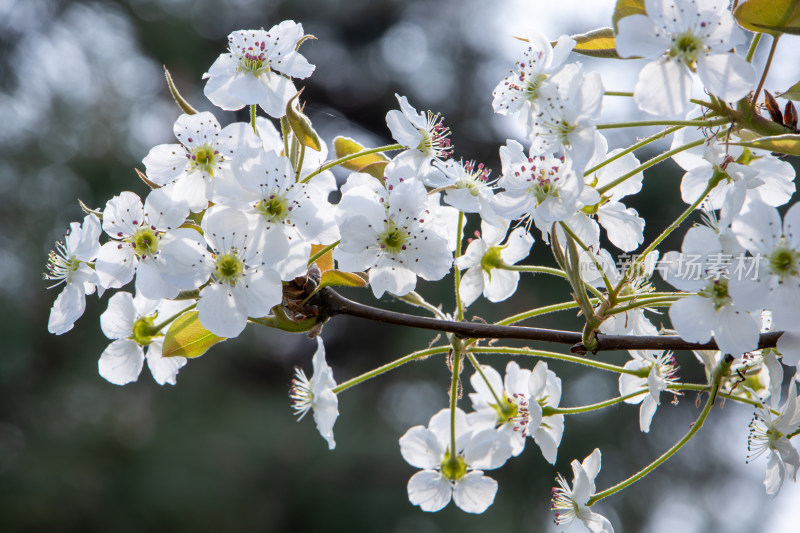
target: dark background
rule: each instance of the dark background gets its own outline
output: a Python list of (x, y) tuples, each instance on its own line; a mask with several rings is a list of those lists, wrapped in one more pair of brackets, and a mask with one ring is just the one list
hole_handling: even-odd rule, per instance
[[(521, 48), (511, 37), (532, 26), (554, 38), (608, 24), (613, 2), (515, 2), (439, 1), (318, 0), (293, 2), (153, 0), (90, 2), (0, 0), (0, 243), (0, 531), (369, 531), (412, 532), (555, 531), (548, 502), (556, 471), (571, 479), (570, 462), (600, 447), (604, 456), (598, 491), (640, 469), (681, 437), (697, 414), (694, 395), (683, 396), (677, 408), (664, 396), (649, 436), (638, 432), (638, 407), (624, 406), (568, 419), (556, 469), (547, 464), (531, 441), (525, 453), (491, 474), (501, 484), (494, 505), (481, 516), (466, 515), (452, 505), (433, 515), (409, 505), (405, 485), (415, 470), (401, 459), (397, 439), (412, 425), (423, 424), (447, 402), (448, 372), (442, 356), (413, 364), (341, 394), (335, 452), (329, 452), (309, 417), (297, 424), (289, 407), (288, 390), (294, 365), (309, 369), (315, 343), (305, 337), (252, 327), (240, 338), (217, 346), (181, 370), (176, 387), (159, 387), (144, 370), (138, 382), (120, 388), (97, 376), (96, 361), (107, 343), (97, 323), (108, 298), (88, 297), (88, 311), (71, 332), (59, 337), (46, 333), (47, 315), (58, 288), (48, 293), (41, 278), (47, 253), (72, 221), (81, 219), (77, 198), (96, 208), (123, 189), (147, 193), (133, 170), (153, 145), (174, 141), (170, 130), (179, 113), (167, 95), (161, 65), (167, 65), (185, 96), (199, 109), (212, 110), (202, 94), (201, 75), (224, 49), (229, 31), (269, 26), (291, 18), (320, 39), (301, 48), (318, 70), (304, 82), (308, 113), (325, 139), (346, 134), (369, 146), (390, 142), (384, 116), (397, 105), (394, 92), (408, 96), (414, 106), (443, 113), (459, 157), (483, 161), (499, 175), (498, 147), (520, 133), (511, 122), (491, 113), (491, 90), (512, 66)], [(599, 506), (619, 532), (780, 531), (797, 519), (797, 487), (789, 482), (774, 502), (763, 491), (764, 460), (745, 467), (748, 409), (730, 404), (718, 410), (698, 437), (658, 472)], [(339, 382), (428, 345), (434, 334), (403, 331), (354, 319), (336, 318), (323, 331), (329, 361)], [(648, 221), (647, 236), (655, 236), (682, 207), (677, 189), (681, 174), (671, 162), (647, 177), (644, 192), (630, 202)], [(513, 299), (492, 307), (481, 299), (466, 314), (492, 321), (528, 308), (567, 299), (567, 285), (557, 279), (525, 278)], [(583, 405), (612, 397), (618, 388), (614, 376), (551, 362), (564, 383), (563, 405)], [(602, 68), (609, 90), (631, 90), (637, 72), (583, 60), (587, 69)], [(452, 278), (436, 283), (419, 282), (420, 293), (450, 311)], [(581, 327), (573, 313), (562, 313), (530, 324), (571, 330)], [(625, 103), (608, 99), (609, 121), (638, 118)], [(701, 380), (701, 369), (690, 353), (678, 353), (686, 379)], [(549, 251), (537, 241), (532, 260), (550, 265)], [(784, 70), (771, 87), (779, 92), (796, 72)], [(369, 290), (346, 293), (366, 303), (375, 303)], [(246, 116), (213, 110), (224, 124)], [(623, 365), (627, 354), (603, 354), (602, 358)], [(611, 147), (624, 145), (626, 137), (610, 135)], [(386, 297), (376, 305), (404, 309)], [(680, 235), (661, 248), (678, 249)], [(502, 372), (508, 358), (497, 358), (496, 367)]]

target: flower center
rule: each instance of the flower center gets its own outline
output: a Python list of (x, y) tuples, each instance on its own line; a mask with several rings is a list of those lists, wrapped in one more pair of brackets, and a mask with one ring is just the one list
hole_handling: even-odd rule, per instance
[(484, 254), (481, 260), (481, 269), (488, 273), (495, 268), (497, 268), (504, 264), (504, 263), (501, 257), (502, 246), (492, 246)]
[(698, 57), (703, 50), (704, 44), (702, 39), (691, 31), (688, 31), (673, 38), (673, 44), (669, 51), (669, 56), (681, 60), (692, 69)]
[(408, 231), (403, 228), (397, 227), (393, 221), (390, 219), (385, 222), (385, 231), (377, 236), (381, 247), (381, 248), (389, 253), (396, 254), (406, 249), (406, 244), (410, 239), (410, 235)]
[(130, 338), (140, 345), (142, 346), (146, 346), (150, 344), (157, 333), (154, 329), (153, 323), (157, 315), (151, 315), (149, 316), (144, 316), (137, 319), (134, 323), (132, 330), (132, 334)]
[(447, 159), (452, 153), (452, 149), (449, 137), (451, 130), (443, 125), (443, 118), (438, 114), (434, 114), (428, 110), (427, 114), (426, 127), (418, 130), (422, 137), (417, 149), (430, 156), (439, 159)]
[[(538, 91), (544, 81), (548, 79), (548, 75), (540, 73), (524, 80), (525, 85), (523, 91), (526, 96), (528, 100), (534, 100), (538, 98)], [(520, 76), (520, 81), (523, 81), (524, 74)]]
[(452, 481), (457, 481), (466, 475), (467, 467), (463, 457), (459, 455), (458, 457), (452, 458), (449, 449), (447, 450), (444, 460), (441, 465), (441, 471), (443, 476)]
[(774, 275), (778, 276), (781, 281), (788, 277), (798, 276), (798, 262), (800, 259), (800, 253), (790, 248), (782, 241), (781, 244), (772, 251), (769, 256), (769, 266), (771, 271)]
[(218, 151), (211, 146), (207, 144), (193, 150), (190, 157), (191, 161), (190, 166), (190, 170), (198, 169), (202, 172), (212, 177), (215, 164), (222, 161)]
[(218, 282), (232, 286), (235, 285), (239, 278), (244, 275), (245, 266), (243, 261), (239, 258), (235, 250), (220, 255), (216, 258), (214, 276)]
[(262, 41), (257, 41), (253, 44), (245, 48), (239, 48), (235, 54), (238, 56), (239, 62), (237, 66), (237, 71), (245, 71), (257, 75), (271, 70), (270, 65), (270, 60), (268, 55), (265, 51), (266, 47), (266, 43)]
[(711, 299), (714, 303), (716, 311), (730, 303), (731, 299), (728, 292), (728, 280), (724, 278), (716, 280), (710, 280), (708, 284), (699, 293), (700, 295)]
[(129, 239), (130, 244), (134, 249), (136, 254), (139, 258), (154, 257), (158, 251), (158, 245), (160, 238), (157, 232), (150, 227), (144, 226), (136, 230)]
[(266, 219), (271, 222), (278, 223), (282, 222), (289, 216), (289, 209), (285, 198), (274, 194), (268, 197), (263, 199), (255, 205), (256, 211), (262, 215)]
[(44, 279), (58, 281), (52, 287), (56, 286), (63, 281), (70, 282), (71, 275), (80, 267), (81, 261), (74, 256), (70, 256), (64, 243), (59, 241), (56, 244), (55, 250), (50, 251), (48, 255), (47, 273), (44, 274)]

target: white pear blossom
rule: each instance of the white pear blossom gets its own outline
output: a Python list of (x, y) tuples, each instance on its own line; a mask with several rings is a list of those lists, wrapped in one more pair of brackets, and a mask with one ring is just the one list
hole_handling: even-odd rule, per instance
[[(564, 431), (564, 414), (559, 414), (543, 416), (538, 422), (533, 418), (529, 419), (527, 433), (539, 447), (545, 459), (551, 464), (555, 464), (557, 453)], [(528, 391), (531, 399), (542, 408), (557, 408), (560, 402), (562, 389), (561, 381), (553, 371), (549, 370), (545, 362), (539, 361), (534, 367), (531, 373), (528, 384)]]
[[(640, 217), (635, 209), (626, 207), (621, 201), (625, 196), (638, 193), (642, 188), (643, 172), (638, 172), (605, 193), (597, 204), (592, 205), (590, 201), (584, 201), (588, 205), (582, 210), (577, 212), (567, 223), (574, 231), (579, 224), (574, 218), (595, 216), (600, 225), (605, 229), (609, 240), (614, 246), (626, 252), (636, 249), (644, 240), (643, 232), (645, 221)], [(630, 152), (603, 166), (600, 169), (584, 176), (585, 183), (584, 198), (588, 188), (597, 189), (610, 184), (619, 177), (628, 173), (639, 166), (641, 162)], [(599, 132), (595, 132), (595, 152), (587, 164), (587, 169), (616, 156), (623, 150), (616, 149), (609, 152), (607, 141)], [(600, 247), (599, 238), (582, 241), (588, 246)], [(592, 234), (599, 234), (599, 230), (592, 230)]]
[(645, 0), (646, 15), (632, 15), (619, 20), (617, 28), (616, 49), (623, 58), (637, 56), (657, 59), (643, 67), (634, 90), (634, 98), (640, 109), (652, 114), (671, 117), (684, 114), (689, 104), (692, 85), (692, 72), (697, 74), (708, 92), (726, 101), (735, 101), (745, 96), (755, 83), (756, 74), (751, 64), (731, 51), (736, 46), (745, 42), (745, 34), (736, 24), (726, 2), (711, 0)]
[(495, 112), (502, 115), (517, 115), (525, 128), (529, 129), (533, 115), (539, 111), (541, 101), (558, 90), (557, 84), (552, 81), (552, 76), (560, 71), (576, 43), (573, 39), (566, 35), (561, 35), (554, 47), (545, 36), (532, 30), (527, 37), (527, 48), (524, 53), (524, 59), (517, 62), (514, 70), (494, 88), (492, 105)]
[(312, 359), (313, 371), (311, 379), (308, 378), (302, 369), (296, 367), (290, 394), (292, 405), (299, 422), (309, 411), (313, 409), (313, 417), (320, 435), (327, 441), (330, 451), (336, 447), (333, 432), (333, 427), (339, 414), (338, 407), (338, 398), (332, 389), (336, 387), (332, 370), (327, 364), (325, 358), (325, 350), (322, 338), (317, 336), (317, 349)]
[(563, 149), (575, 169), (582, 169), (594, 153), (595, 133), (595, 123), (601, 112), (604, 89), (600, 74), (595, 72), (584, 74), (581, 64), (574, 64), (564, 69), (552, 78), (557, 81), (559, 89), (542, 101), (538, 113), (533, 114), (529, 135), (532, 142), (532, 149), (539, 153), (547, 153)]
[(339, 225), (342, 229), (341, 243), (332, 253), (341, 270), (352, 272), (368, 270), (369, 282), (375, 296), (379, 298), (386, 290), (400, 297), (415, 289), (417, 276), (427, 280), (438, 280), (445, 276), (452, 266), (458, 212), (451, 207), (440, 206), (438, 195), (428, 195), (423, 184), (414, 178), (415, 172), (410, 164), (395, 160), (386, 167), (386, 189), (378, 185), (362, 185), (346, 188), (338, 205)]
[(337, 188), (332, 174), (319, 174), (306, 183), (294, 181), (296, 176), (289, 160), (272, 151), (261, 150), (256, 157), (238, 161), (236, 165), (236, 178), (241, 187), (232, 190), (225, 203), (243, 210), (257, 220), (256, 233), (275, 233), (274, 237), (284, 241), (283, 247), (288, 250), (287, 256), (279, 261), (277, 269), (284, 280), (289, 280), (306, 272), (312, 244), (330, 244), (340, 239), (339, 230), (335, 220), (335, 208), (327, 200), (328, 194)]
[(64, 284), (64, 288), (55, 301), (51, 309), (47, 328), (52, 334), (60, 335), (72, 329), (75, 321), (82, 316), (85, 309), (85, 295), (94, 293), (99, 281), (95, 271), (91, 266), (100, 249), (99, 238), (101, 231), (100, 221), (94, 214), (88, 214), (81, 223), (76, 222), (70, 223), (70, 230), (64, 237), (63, 243), (58, 241), (55, 248), (48, 256), (47, 272), (43, 278), (55, 282), (49, 289)]
[(503, 224), (503, 219), (494, 212), (494, 186), (496, 181), (489, 181), (490, 170), (485, 168), (482, 163), (476, 165), (474, 161), (460, 162), (449, 160), (436, 166), (442, 172), (426, 174), (424, 184), (437, 189), (444, 189), (443, 201), (464, 213), (479, 213), (482, 220), (499, 227)]
[(455, 409), (455, 451), (451, 445), (451, 411), (445, 408), (431, 418), (427, 427), (417, 426), (410, 428), (400, 439), (401, 454), (408, 463), (422, 470), (410, 478), (407, 488), (410, 502), (428, 512), (434, 512), (443, 508), (453, 499), (458, 507), (469, 513), (482, 513), (493, 503), (497, 489), (497, 482), (483, 474), (483, 470), (500, 468), (511, 455), (511, 446), (505, 437), (491, 428), (475, 427), (470, 425), (466, 414), (460, 409)]
[[(795, 171), (792, 165), (773, 156), (767, 151), (746, 149), (739, 146), (721, 143), (712, 138), (702, 145), (677, 154), (672, 158), (686, 171), (681, 182), (681, 196), (685, 203), (693, 204), (703, 192), (712, 178), (719, 178), (719, 184), (711, 190), (704, 202), (704, 208), (712, 210), (721, 210), (721, 224), (728, 225), (735, 214), (739, 214), (746, 200), (759, 200), (773, 207), (781, 206), (789, 201), (795, 190), (794, 180)], [(702, 137), (701, 130), (685, 128), (675, 133), (672, 149)], [(687, 118), (691, 119), (697, 113), (690, 112)]]
[[(746, 204), (742, 213), (733, 219), (731, 229), (739, 243), (753, 255), (754, 267), (739, 275), (732, 275), (729, 284), (729, 292), (735, 304), (741, 308), (752, 311), (770, 308), (776, 330), (797, 331), (796, 321), (800, 313), (800, 207), (796, 204), (787, 212), (782, 225), (778, 210), (758, 201), (753, 201)], [(787, 364), (797, 364), (800, 359), (800, 355), (791, 335), (784, 335), (779, 338), (777, 347)]]
[[(532, 152), (526, 157), (521, 144), (513, 140), (508, 140), (506, 145), (500, 148), (503, 175), (498, 181), (498, 186), (504, 188), (504, 192), (495, 195), (497, 213), (508, 219), (532, 217), (538, 228), (546, 234), (553, 222), (566, 220), (584, 205), (580, 199), (584, 186), (583, 176), (573, 169), (569, 161), (549, 155), (536, 155)], [(593, 203), (599, 202), (599, 197), (587, 199)]]
[(191, 265), (191, 270), (198, 270), (211, 279), (210, 283), (201, 290), (197, 308), (201, 324), (211, 332), (222, 337), (237, 337), (245, 327), (248, 317), (262, 317), (268, 315), (272, 307), (280, 303), (282, 299), (282, 288), (280, 276), (273, 266), (288, 253), (284, 239), (275, 238), (275, 232), (257, 236), (255, 229), (255, 220), (241, 211), (223, 206), (214, 206), (207, 211), (201, 223), (205, 239), (213, 253), (204, 255)]
[(164, 186), (178, 202), (186, 202), (194, 213), (204, 210), (210, 201), (216, 201), (216, 190), (234, 182), (231, 164), (239, 152), (261, 148), (261, 143), (248, 123), (233, 123), (222, 129), (214, 115), (208, 112), (201, 112), (192, 115), (184, 114), (177, 119), (173, 128), (175, 136), (182, 144), (166, 144), (155, 146), (143, 160), (148, 178), (159, 186)]
[(679, 394), (666, 388), (671, 384), (676, 382), (674, 377), (677, 371), (674, 358), (671, 352), (665, 352), (657, 355), (653, 352), (631, 350), (632, 360), (627, 362), (623, 368), (633, 371), (640, 372), (648, 371), (646, 377), (629, 374), (621, 374), (619, 380), (619, 391), (622, 396), (646, 389), (648, 393), (641, 395), (637, 395), (624, 401), (630, 404), (637, 404), (641, 403), (639, 420), (641, 432), (649, 432), (650, 424), (660, 402), (660, 392), (665, 391)]
[(222, 54), (202, 77), (207, 80), (204, 93), (213, 104), (225, 110), (237, 110), (247, 105), (259, 105), (266, 113), (275, 118), (284, 116), (287, 103), (298, 92), (289, 77), (303, 79), (309, 77), (315, 69), (296, 48), (304, 33), (302, 25), (288, 19), (267, 30), (243, 30), (231, 32), (228, 37), (228, 53)]
[(613, 533), (613, 528), (608, 519), (590, 509), (587, 505), (588, 501), (595, 493), (595, 479), (601, 467), (601, 453), (599, 449), (595, 449), (582, 463), (574, 459), (571, 464), (573, 472), (573, 483), (571, 488), (563, 476), (559, 474), (556, 480), (559, 486), (554, 488), (552, 492), (552, 508), (555, 512), (555, 523), (559, 526), (568, 526), (578, 519), (593, 533)]
[(109, 299), (108, 308), (100, 317), (101, 327), (105, 335), (113, 341), (103, 352), (98, 362), (98, 369), (101, 376), (113, 384), (122, 385), (136, 381), (146, 360), (155, 381), (161, 385), (168, 384), (175, 385), (177, 373), (188, 361), (183, 357), (162, 357), (162, 351), (164, 330), (157, 330), (159, 322), (171, 318), (189, 305), (189, 301), (150, 300), (139, 294), (134, 298), (129, 292), (117, 292)]
[(424, 112), (419, 112), (409, 104), (406, 97), (396, 94), (401, 110), (390, 110), (386, 116), (386, 121), (394, 139), (407, 149), (397, 156), (396, 160), (406, 160), (423, 177), (439, 171), (429, 163), (436, 160), (441, 161), (448, 159), (453, 150), (449, 137), (450, 131), (443, 123), (443, 119), (439, 113), (435, 114), (430, 111)]
[(494, 427), (508, 439), (514, 456), (519, 455), (524, 449), (528, 426), (528, 421), (533, 420), (537, 426), (542, 417), (542, 410), (538, 403), (530, 401), (528, 386), (531, 370), (521, 369), (515, 361), (509, 361), (504, 378), (491, 366), (481, 364), (481, 372), (477, 372), (469, 379), (475, 392), (469, 395), (475, 412), (467, 416), (472, 425), (484, 425), (488, 427)]
[(796, 449), (789, 440), (788, 435), (795, 433), (800, 429), (800, 403), (797, 396), (797, 386), (794, 380), (790, 384), (787, 399), (777, 416), (773, 414), (771, 409), (765, 406), (758, 408), (750, 425), (750, 433), (748, 437), (748, 449), (750, 453), (748, 462), (764, 454), (768, 454), (768, 463), (764, 483), (767, 494), (773, 497), (777, 496), (786, 476), (795, 481), (798, 468), (800, 468), (800, 455)]
[(683, 339), (691, 342), (706, 343), (713, 337), (722, 352), (737, 357), (758, 347), (761, 318), (734, 304), (728, 290), (730, 273), (725, 258), (733, 256), (742, 249), (726, 250), (715, 230), (706, 226), (696, 226), (686, 231), (681, 252), (668, 252), (662, 260), (662, 278), (680, 290), (697, 293), (673, 303), (669, 310), (669, 316), (676, 331)]
[(174, 298), (181, 289), (193, 289), (199, 285), (197, 278), (164, 277), (170, 267), (161, 252), (171, 247), (198, 249), (200, 236), (195, 230), (179, 227), (185, 220), (190, 208), (185, 204), (177, 202), (163, 189), (155, 189), (149, 194), (143, 206), (138, 196), (126, 190), (106, 203), (103, 215), (103, 229), (112, 238), (101, 247), (96, 260), (96, 271), (101, 284), (107, 288), (117, 288), (127, 284), (136, 273), (136, 289), (149, 299)]
[(460, 294), (463, 303), (467, 306), (471, 305), (481, 293), (490, 301), (499, 302), (509, 298), (516, 290), (519, 279), (519, 272), (502, 268), (506, 265), (512, 265), (527, 257), (534, 240), (524, 227), (518, 227), (512, 231), (505, 243), (501, 245), (508, 228), (508, 222), (499, 228), (483, 221), (481, 225), (482, 233), (476, 233), (477, 239), (471, 240), (464, 254), (455, 260), (455, 267), (467, 270), (461, 279)]

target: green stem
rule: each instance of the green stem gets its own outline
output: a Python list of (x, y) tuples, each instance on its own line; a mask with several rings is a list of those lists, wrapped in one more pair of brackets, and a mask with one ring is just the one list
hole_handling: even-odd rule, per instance
[(756, 33), (753, 38), (751, 42), (748, 50), (746, 54), (745, 58), (747, 62), (752, 62), (755, 53), (757, 49), (759, 43), (763, 34), (761, 33)]
[(458, 465), (458, 460), (456, 444), (456, 432), (455, 428), (457, 403), (458, 399), (458, 394), (461, 358), (461, 351), (460, 349), (461, 341), (457, 339), (453, 339), (452, 349), (452, 374), (450, 404), (450, 422), (451, 436), (450, 459), (453, 466)]
[(649, 465), (639, 472), (625, 480), (601, 492), (595, 494), (589, 498), (586, 505), (590, 506), (600, 500), (624, 489), (642, 478), (657, 468), (679, 450), (700, 430), (708, 416), (718, 394), (721, 381), (727, 375), (734, 357), (729, 356), (721, 362), (714, 372), (710, 394), (703, 409), (698, 418), (683, 438), (658, 458)]
[(193, 303), (170, 317), (157, 325), (151, 326), (150, 330), (152, 335), (156, 334), (167, 325), (186, 312), (191, 310), (195, 308), (197, 304)]
[(476, 346), (469, 350), (474, 353), (495, 354), (520, 355), (525, 355), (549, 359), (559, 360), (617, 373), (639, 376), (636, 371), (613, 365), (585, 358), (563, 354), (526, 348)]
[[(456, 321), (462, 321), (464, 312), (462, 300), (460, 296), (460, 287), (461, 277), (459, 268), (455, 267), (454, 271), (455, 295), (456, 299)], [(465, 216), (463, 212), (459, 211), (457, 230), (457, 240), (455, 254), (455, 258), (460, 257), (462, 252), (462, 236)]]
[(692, 126), (704, 128), (712, 126), (713, 120), (654, 120), (650, 121), (636, 121), (613, 123), (599, 124), (595, 127), (599, 130), (635, 127), (660, 126)]
[(496, 404), (500, 409), (504, 409), (508, 403), (502, 401), (502, 400), (492, 386), (492, 385), (486, 376), (483, 370), (472, 352), (467, 351), (466, 355), (472, 365), (479, 374), (489, 389), (496, 402)]
[[(657, 307), (666, 307), (684, 296), (676, 296), (664, 298), (641, 298), (634, 301), (627, 305), (615, 307), (605, 311), (603, 316), (606, 316), (623, 313), (637, 308), (650, 306)], [(686, 294), (687, 296), (691, 294)]]
[(611, 91), (605, 91), (605, 96), (613, 96), (628, 97), (632, 97), (634, 96), (633, 92)]
[(254, 132), (255, 133), (257, 134), (256, 120), (257, 112), (257, 105), (250, 105), (250, 122)]
[(389, 371), (413, 361), (426, 358), (432, 355), (450, 352), (451, 346), (440, 346), (418, 351), (381, 366), (377, 368), (353, 378), (343, 383), (332, 389), (335, 394), (342, 392), (352, 387)]
[[(564, 271), (554, 268), (541, 266), (523, 265), (510, 265), (503, 263), (497, 266), (497, 268), (513, 271), (537, 273), (544, 273), (568, 279), (567, 275)], [(603, 294), (598, 289), (587, 283), (585, 285), (586, 289), (595, 294), (598, 298), (602, 298)]]
[(778, 42), (781, 34), (773, 35), (773, 40), (763, 72), (757, 87), (754, 93), (751, 103), (751, 108), (755, 109), (761, 89), (762, 89), (771, 65)]
[[(622, 277), (614, 292), (618, 293), (627, 282), (629, 275), (634, 275), (639, 266), (650, 253), (668, 236), (690, 215), (718, 183), (719, 179), (711, 179), (702, 194), (667, 228), (641, 253)], [(700, 139), (701, 143), (705, 139)]]
[(340, 244), (341, 240), (337, 240), (337, 241), (331, 244), (326, 246), (311, 256), (307, 264), (310, 265), (316, 261), (325, 254)]
[(655, 141), (665, 137), (683, 128), (685, 126), (676, 126), (665, 129), (664, 131), (657, 133), (645, 138), (641, 141), (618, 153), (610, 157), (585, 171), (584, 174), (588, 176), (603, 167), (618, 159)]
[[(598, 193), (602, 195), (623, 182), (646, 169), (667, 159), (678, 153), (685, 151), (694, 147), (702, 145), (706, 140), (702, 138), (677, 147), (651, 159), (642, 164), (609, 183), (601, 187), (597, 188)], [(727, 123), (729, 119), (721, 119), (722, 121), (717, 124)]]
[(331, 168), (353, 159), (371, 154), (394, 150), (400, 150), (406, 148), (400, 144), (394, 144), (371, 149), (363, 150), (359, 152), (347, 155), (332, 161), (323, 165), (316, 170), (307, 175), (301, 182), (302, 183), (307, 182), (315, 176)]
[(510, 325), (533, 317), (551, 313), (554, 312), (576, 308), (579, 305), (574, 301), (567, 302), (546, 306), (521, 313), (504, 319), (495, 323), (498, 325)]
[(543, 412), (543, 416), (579, 414), (601, 409), (613, 405), (617, 404), (634, 397), (647, 393), (649, 389), (643, 389), (638, 391), (625, 395), (594, 404), (578, 407), (569, 408), (551, 407), (544, 406), (542, 410)]

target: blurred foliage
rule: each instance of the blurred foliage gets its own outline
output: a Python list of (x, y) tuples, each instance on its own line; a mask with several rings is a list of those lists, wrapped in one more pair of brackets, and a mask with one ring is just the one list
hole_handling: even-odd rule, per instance
[[(54, 296), (40, 279), (47, 252), (79, 213), (77, 198), (96, 208), (121, 190), (147, 191), (133, 172), (152, 145), (171, 141), (171, 127), (179, 112), (169, 100), (161, 65), (168, 66), (184, 96), (200, 110), (212, 109), (202, 94), (201, 75), (223, 49), (228, 32), (294, 18), (319, 39), (302, 50), (318, 70), (305, 84), (306, 111), (325, 140), (344, 134), (367, 146), (389, 141), (384, 114), (397, 106), (394, 92), (408, 95), (415, 106), (443, 112), (459, 154), (485, 162), (499, 174), (498, 148), (512, 132), (491, 112), (490, 91), (511, 64), (484, 43), (487, 7), (478, 1), (318, 0), (289, 2), (246, 0), (120, 0), (114, 1), (0, 0), (0, 193), (5, 201), (0, 223), (0, 531), (382, 531), (423, 533), (445, 531), (541, 531), (550, 522), (549, 497), (555, 471), (529, 442), (529, 451), (491, 475), (501, 483), (496, 502), (483, 516), (469, 516), (452, 507), (430, 516), (408, 504), (405, 484), (415, 470), (401, 459), (397, 439), (412, 425), (423, 424), (447, 402), (448, 371), (442, 358), (419, 362), (341, 395), (336, 450), (330, 454), (309, 417), (296, 424), (287, 397), (293, 366), (309, 367), (315, 344), (304, 337), (260, 329), (218, 346), (180, 371), (177, 387), (158, 387), (144, 370), (140, 381), (120, 389), (97, 376), (96, 361), (107, 342), (97, 324), (107, 298), (88, 297), (88, 312), (72, 331), (58, 338), (46, 333), (47, 314)], [(763, 498), (761, 466), (750, 468), (743, 488), (741, 469), (730, 469), (729, 460), (744, 461), (743, 423), (738, 426), (740, 442), (719, 453), (719, 434), (713, 425), (663, 469), (602, 507), (619, 531), (668, 531), (690, 519), (695, 531), (756, 531), (759, 503), (744, 505), (734, 520), (716, 511), (735, 498)], [(683, 433), (696, 412), (693, 395), (686, 396), (678, 409), (661, 407), (648, 437), (639, 433), (636, 407), (626, 406), (569, 419), (556, 469), (568, 476), (569, 462), (600, 446), (604, 463), (598, 486), (608, 486), (650, 461)], [(340, 381), (427, 345), (435, 335), (400, 330), (338, 317), (323, 330), (329, 361)], [(633, 206), (647, 216), (650, 238), (680, 210), (677, 167), (667, 165), (662, 175), (652, 174)], [(480, 300), (467, 313), (489, 321), (565, 297), (565, 282), (540, 278), (527, 281), (513, 299), (495, 307)], [(616, 394), (614, 377), (551, 364), (565, 383), (563, 405), (590, 403)], [(451, 277), (438, 284), (421, 284), (421, 293), (448, 308)], [(542, 327), (579, 328), (577, 317), (564, 313), (535, 322)], [(551, 264), (546, 246), (537, 241), (533, 258)], [(680, 354), (679, 361), (701, 378), (691, 354)], [(370, 302), (370, 291), (348, 290), (347, 296)], [(621, 365), (626, 354), (602, 355)], [(216, 111), (223, 121), (246, 118)], [(405, 310), (398, 302), (382, 301), (379, 305)], [(562, 26), (561, 31), (576, 32), (592, 28)], [(676, 238), (663, 249), (679, 248)]]

